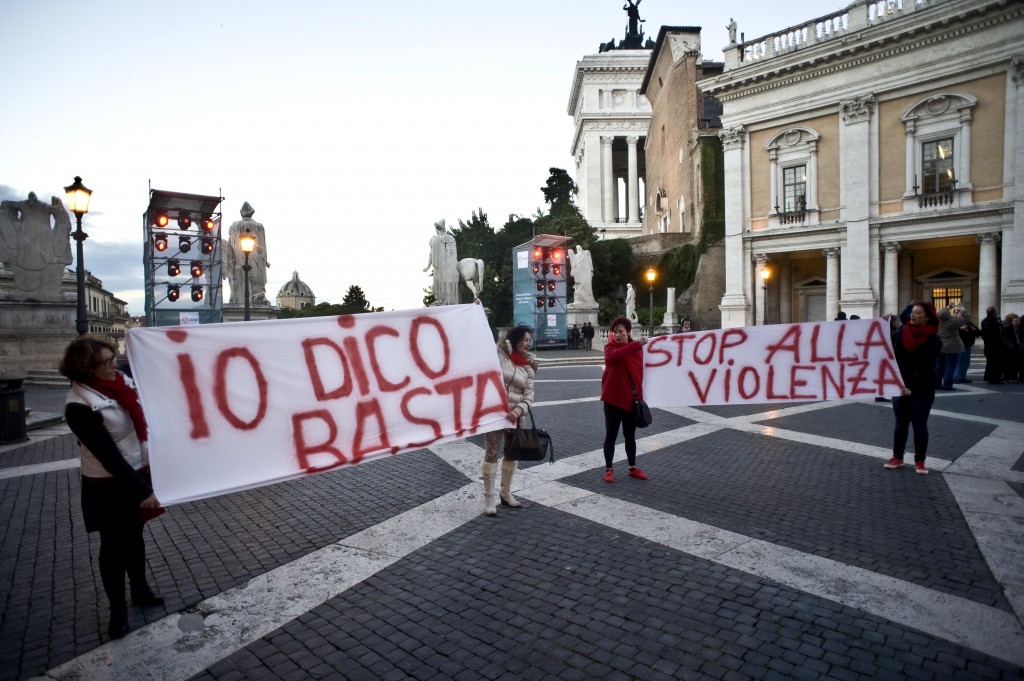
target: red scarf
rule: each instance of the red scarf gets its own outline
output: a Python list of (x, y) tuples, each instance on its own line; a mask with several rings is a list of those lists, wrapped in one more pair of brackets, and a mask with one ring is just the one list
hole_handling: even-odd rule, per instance
[(901, 334), (901, 342), (905, 349), (910, 350), (915, 350), (932, 335), (937, 333), (937, 327), (926, 324), (914, 324), (908, 323), (903, 326), (903, 330)]
[(529, 360), (526, 356), (522, 354), (517, 351), (512, 351), (509, 356), (514, 365), (521, 367), (525, 366), (529, 364)]
[(148, 427), (136, 391), (126, 384), (123, 374), (117, 372), (114, 380), (108, 381), (93, 377), (86, 385), (100, 393), (114, 400), (128, 412), (140, 442), (148, 440)]

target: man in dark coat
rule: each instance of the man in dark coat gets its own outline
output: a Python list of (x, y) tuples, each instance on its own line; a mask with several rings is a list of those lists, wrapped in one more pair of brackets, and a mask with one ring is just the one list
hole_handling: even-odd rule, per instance
[(1002, 384), (1001, 373), (1005, 351), (1005, 343), (1003, 337), (1001, 320), (995, 307), (987, 307), (986, 316), (981, 325), (981, 335), (984, 346), (984, 354), (986, 361), (984, 379), (988, 384)]

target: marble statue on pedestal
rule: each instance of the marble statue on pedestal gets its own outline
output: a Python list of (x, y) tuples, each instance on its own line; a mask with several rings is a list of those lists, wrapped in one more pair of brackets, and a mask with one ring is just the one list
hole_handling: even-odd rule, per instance
[(426, 272), (433, 268), (433, 276), (432, 291), (434, 298), (434, 305), (454, 305), (459, 304), (459, 279), (457, 249), (455, 238), (446, 231), (444, 219), (434, 223), (436, 234), (430, 240), (430, 255), (427, 266), (422, 270)]
[(728, 31), (729, 39), (729, 44), (733, 45), (737, 44), (737, 25), (734, 19), (730, 17), (730, 22), (726, 27)]
[(474, 296), (474, 300), (478, 300), (483, 288), (485, 267), (483, 259), (464, 258), (459, 261), (458, 266), (458, 271), (461, 277)]
[(571, 266), (570, 273), (574, 282), (574, 295), (573, 302), (567, 306), (567, 309), (597, 309), (598, 305), (594, 297), (592, 288), (593, 266), (591, 253), (578, 244), (575, 251), (567, 250), (567, 257)]
[(17, 299), (51, 302), (61, 302), (63, 298), (60, 288), (65, 267), (74, 261), (70, 243), (71, 219), (61, 200), (53, 196), (49, 205), (40, 202), (34, 193), (30, 193), (26, 201), (5, 201), (0, 204), (0, 261), (8, 263), (12, 270)]
[(240, 212), (243, 219), (232, 223), (228, 231), (228, 237), (222, 248), (223, 258), (224, 276), (228, 281), (231, 290), (229, 304), (244, 305), (245, 273), (243, 269), (245, 262), (245, 255), (241, 248), (239, 237), (247, 230), (256, 237), (255, 247), (247, 259), (250, 267), (249, 279), (250, 305), (269, 306), (266, 296), (267, 269), (270, 265), (267, 259), (265, 232), (262, 224), (252, 219), (255, 211), (248, 202), (244, 202)]
[(632, 284), (627, 284), (626, 305), (626, 317), (633, 323), (638, 323), (638, 318), (636, 312), (636, 293)]

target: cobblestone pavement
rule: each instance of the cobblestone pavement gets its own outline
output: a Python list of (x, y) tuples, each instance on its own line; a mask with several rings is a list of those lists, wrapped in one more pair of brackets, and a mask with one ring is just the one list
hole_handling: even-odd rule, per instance
[[(151, 584), (167, 598), (164, 607), (130, 610), (131, 634), (111, 643), (105, 635), (107, 612), (96, 563), (99, 540), (82, 526), (75, 441), (62, 425), (32, 431), (29, 444), (0, 447), (0, 679), (539, 679), (1022, 679), (1024, 671), (1024, 386), (969, 384), (939, 396), (932, 414), (928, 477), (881, 468), (890, 453), (892, 405), (867, 401), (656, 410), (653, 427), (639, 431), (639, 462), (651, 479), (630, 479), (619, 444), (614, 485), (602, 482), (600, 366), (544, 367), (538, 377), (536, 418), (555, 437), (557, 462), (523, 465), (513, 486), (525, 508), (500, 507), (497, 519), (483, 516), (479, 472), (483, 436), (281, 484), (173, 507), (146, 529)], [(57, 395), (37, 393), (38, 405), (61, 404)]]

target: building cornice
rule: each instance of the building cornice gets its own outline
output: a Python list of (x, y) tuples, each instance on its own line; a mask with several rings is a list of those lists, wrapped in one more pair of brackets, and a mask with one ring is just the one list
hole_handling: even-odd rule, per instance
[[(1012, 5), (1011, 0), (995, 0), (980, 6), (959, 10), (965, 3), (953, 2), (940, 4), (933, 8), (919, 9), (912, 13), (877, 26), (872, 26), (783, 55), (751, 62), (750, 66), (742, 66), (698, 82), (700, 88), (723, 102), (794, 85), (801, 82), (864, 66), (873, 62), (941, 43), (1017, 19), (1024, 13), (1024, 8)], [(983, 14), (1004, 7), (1008, 10), (1002, 15), (984, 19)], [(926, 25), (922, 27), (922, 15), (928, 15)], [(915, 38), (919, 33), (931, 31), (928, 35)], [(878, 49), (891, 43), (897, 43), (883, 49)]]
[(588, 55), (576, 63), (574, 77), (567, 110), (568, 115), (575, 116), (575, 112), (585, 76), (589, 74), (620, 72), (625, 75), (632, 72), (638, 75), (641, 82), (650, 60), (652, 49), (626, 50), (598, 55)]

